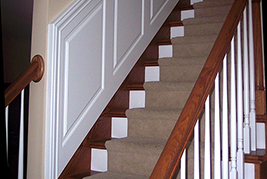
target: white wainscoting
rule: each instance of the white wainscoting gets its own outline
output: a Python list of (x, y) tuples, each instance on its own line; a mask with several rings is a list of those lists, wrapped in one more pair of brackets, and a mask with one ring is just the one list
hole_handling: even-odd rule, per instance
[(78, 0), (65, 10), (62, 14), (49, 24), (49, 39), (47, 71), (47, 99), (46, 108), (47, 112), (46, 129), (46, 161), (45, 172), (46, 178), (57, 178), (63, 170), (66, 165), (109, 101), (149, 43), (178, 1), (179, 0)]

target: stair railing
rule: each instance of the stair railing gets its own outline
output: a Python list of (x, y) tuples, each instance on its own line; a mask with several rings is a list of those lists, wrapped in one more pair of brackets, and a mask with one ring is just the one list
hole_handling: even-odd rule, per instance
[[(210, 178), (214, 175), (214, 178), (242, 178), (244, 173), (244, 153), (249, 153), (256, 150), (256, 123), (255, 100), (254, 52), (252, 14), (252, 0), (235, 0), (203, 68), (187, 101), (174, 128), (156, 165), (150, 177), (152, 179), (166, 179), (175, 178), (180, 170), (181, 179), (187, 177), (186, 158), (187, 149), (191, 142), (194, 144), (194, 178), (199, 178), (203, 174), (205, 179)], [(204, 160), (200, 156), (200, 134), (199, 119), (203, 117), (205, 121), (204, 148)], [(211, 117), (214, 121), (213, 136), (211, 134)], [(204, 173), (200, 171), (201, 162), (204, 162)], [(194, 130), (194, 142), (192, 142), (192, 136)]]
[(24, 123), (24, 93), (24, 89), (28, 86), (31, 81), (38, 82), (41, 80), (44, 72), (44, 63), (43, 58), (39, 55), (35, 55), (32, 60), (30, 64), (26, 70), (18, 77), (6, 88), (4, 93), (5, 97), (5, 109), (6, 141), (6, 152), (8, 158), (8, 115), (9, 107), (10, 103), (20, 94), (21, 94), (20, 117), (19, 145), (18, 164), (18, 179), (22, 179), (24, 176)]

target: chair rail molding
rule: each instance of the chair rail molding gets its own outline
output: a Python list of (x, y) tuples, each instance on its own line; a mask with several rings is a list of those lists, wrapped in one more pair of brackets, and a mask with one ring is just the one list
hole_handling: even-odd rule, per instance
[(46, 98), (46, 130), (45, 157), (46, 161), (45, 166), (45, 178), (58, 178), (66, 165), (103, 110), (145, 49), (179, 0), (131, 0), (127, 1), (111, 0), (79, 0), (74, 2), (52, 22), (49, 24), (48, 31), (47, 89)]

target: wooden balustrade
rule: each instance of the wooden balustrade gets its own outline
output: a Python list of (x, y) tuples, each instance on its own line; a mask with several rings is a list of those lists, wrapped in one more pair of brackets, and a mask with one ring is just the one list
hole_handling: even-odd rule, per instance
[(174, 128), (156, 165), (149, 179), (164, 179), (175, 178), (178, 172), (178, 165), (184, 150), (194, 129), (195, 124), (202, 110), (205, 103), (207, 97), (214, 83), (217, 74), (222, 65), (223, 59), (229, 48), (232, 38), (236, 32), (237, 26), (241, 18), (244, 9), (247, 4), (248, 0), (235, 0), (222, 28), (211, 51), (205, 64), (201, 72), (180, 116)]
[(33, 58), (30, 65), (29, 66), (15, 81), (11, 83), (5, 91), (5, 107), (7, 107), (20, 93), (31, 81), (38, 82), (41, 80), (44, 72), (44, 63), (43, 58), (39, 55), (37, 55), (33, 57)]

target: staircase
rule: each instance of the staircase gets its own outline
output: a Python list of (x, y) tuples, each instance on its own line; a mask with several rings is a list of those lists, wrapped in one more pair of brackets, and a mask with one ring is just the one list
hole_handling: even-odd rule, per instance
[[(234, 0), (204, 0), (204, 2), (194, 4), (194, 18), (183, 19), (184, 32), (176, 34), (184, 34), (183, 38), (172, 35), (171, 44), (166, 43), (159, 47), (159, 58), (158, 62), (160, 69), (160, 77), (150, 73), (151, 79), (148, 77), (143, 86), (145, 93), (139, 90), (130, 92), (130, 109), (126, 110), (126, 115), (128, 122), (128, 132), (124, 132), (125, 138), (113, 139), (106, 142), (105, 146), (108, 152), (108, 171), (103, 173), (96, 174), (85, 178), (92, 179), (99, 178), (103, 179), (136, 178), (140, 179), (149, 177), (167, 141), (199, 75), (223, 24)], [(194, 156), (194, 148), (192, 139), (187, 149), (187, 178), (194, 178), (193, 170), (194, 166), (193, 158)], [(201, 167), (204, 163), (204, 128), (204, 119), (200, 121), (200, 156)], [(146, 71), (158, 71), (157, 67), (152, 67)], [(211, 117), (211, 126), (213, 125), (213, 117)], [(215, 138), (211, 137), (212, 145)], [(178, 178), (183, 174), (179, 171)], [(211, 134), (215, 128), (211, 127)], [(214, 94), (210, 97), (214, 100)], [(201, 172), (201, 178), (203, 178), (203, 172)], [(143, 99), (139, 96), (143, 94)]]

